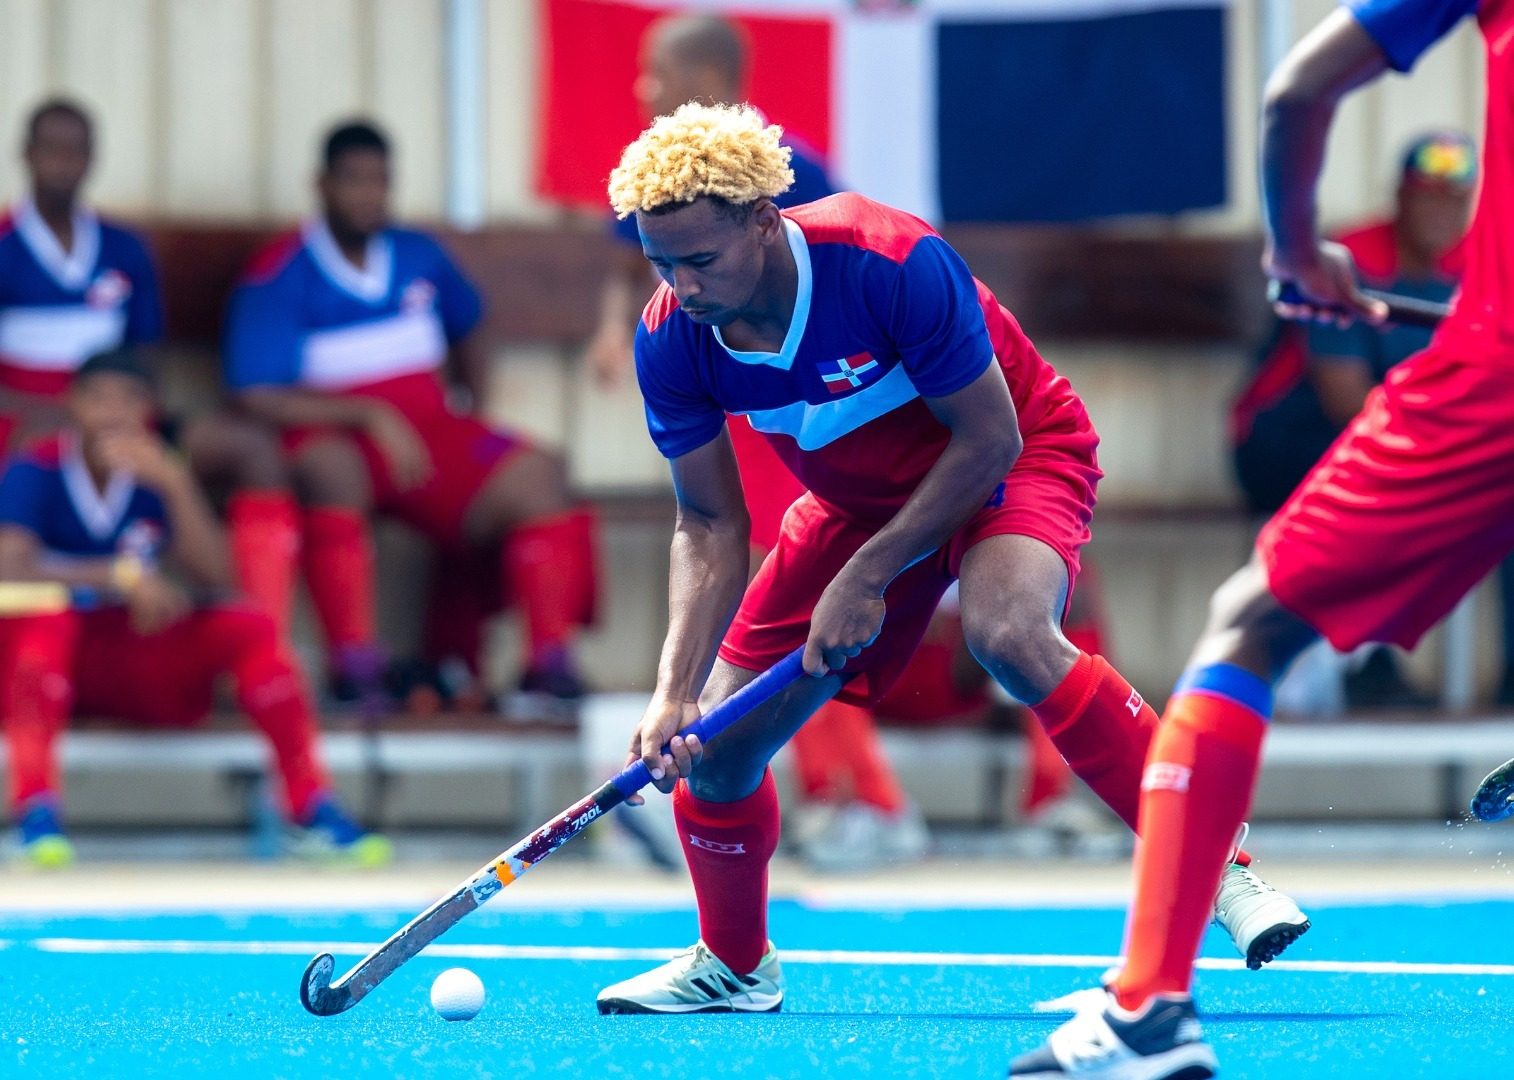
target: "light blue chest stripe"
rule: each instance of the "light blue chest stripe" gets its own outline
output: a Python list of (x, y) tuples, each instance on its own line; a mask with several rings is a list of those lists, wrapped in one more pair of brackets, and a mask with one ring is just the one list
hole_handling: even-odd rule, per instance
[(812, 451), (822, 447), (920, 396), (901, 363), (875, 383), (858, 392), (832, 401), (816, 404), (800, 402), (774, 410), (753, 411), (746, 414), (753, 428), (761, 432), (790, 435), (804, 451)]

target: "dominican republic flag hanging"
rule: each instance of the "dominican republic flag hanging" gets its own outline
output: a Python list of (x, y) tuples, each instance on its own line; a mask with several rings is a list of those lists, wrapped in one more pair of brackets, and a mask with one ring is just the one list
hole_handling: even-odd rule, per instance
[(743, 25), (751, 45), (749, 100), (796, 138), (825, 157), (838, 184), (939, 221), (1066, 222), (1136, 214), (1163, 214), (1222, 205), (1226, 197), (1225, 96), (1225, 0), (751, 0), (738, 4), (707, 0), (539, 0), (541, 82), (537, 184), (541, 194), (566, 204), (603, 207), (605, 182), (623, 146), (645, 125), (632, 94), (641, 35), (658, 16), (681, 11), (722, 11)]

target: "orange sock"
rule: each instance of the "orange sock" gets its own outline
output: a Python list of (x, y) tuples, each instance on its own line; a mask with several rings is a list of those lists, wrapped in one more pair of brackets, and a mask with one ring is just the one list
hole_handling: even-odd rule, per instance
[[(1071, 769), (1134, 831), (1136, 827), (1141, 801), (1141, 777), (1158, 719), (1152, 707), (1102, 658), (1084, 653), (1055, 692), (1033, 710)], [(1243, 851), (1236, 853), (1236, 861), (1248, 866), (1252, 858)]]
[(802, 791), (809, 797), (830, 800), (855, 799), (890, 814), (898, 814), (905, 807), (905, 796), (883, 750), (872, 714), (861, 707), (829, 700), (800, 729), (793, 742)]
[(1195, 956), (1211, 916), (1224, 864), (1251, 800), (1270, 703), (1270, 689), (1262, 679), (1234, 665), (1218, 664), (1190, 672), (1174, 693), (1151, 749), (1142, 784), (1140, 834), (1135, 867), (1135, 895), (1127, 926), (1127, 960), (1114, 988), (1124, 1008), (1137, 1009), (1154, 993), (1165, 992), (1188, 993)]
[(370, 644), (376, 640), (374, 593), (375, 589), (375, 559), (372, 537), (366, 516), (355, 510), (339, 507), (316, 507), (307, 510), (305, 517), (303, 563), (307, 587), (326, 636), (328, 648), (333, 653), (347, 646)]
[(228, 533), (238, 588), (255, 605), (273, 618), (281, 638), (288, 637), (300, 534), (299, 508), (291, 495), (282, 491), (239, 491), (231, 497), (227, 509)]

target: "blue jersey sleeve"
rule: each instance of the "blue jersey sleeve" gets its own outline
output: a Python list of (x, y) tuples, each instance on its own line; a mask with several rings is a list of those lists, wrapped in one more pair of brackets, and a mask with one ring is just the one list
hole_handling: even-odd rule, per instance
[(483, 310), (480, 294), (441, 245), (433, 241), (438, 266), (436, 270), (437, 308), (448, 342), (455, 342), (467, 336), (481, 321)]
[(45, 494), (47, 477), (43, 469), (31, 461), (23, 459), (12, 461), (0, 478), (0, 525), (25, 528), (39, 537), (43, 536)]
[(1462, 18), (1476, 11), (1478, 0), (1342, 0), (1363, 28), (1382, 50), (1395, 70), (1406, 73), (1427, 49), (1442, 37)]
[(128, 275), (131, 281), (132, 289), (128, 304), (125, 340), (128, 344), (149, 344), (162, 339), (164, 318), (157, 272), (147, 248), (134, 235), (129, 240)]
[(298, 384), (301, 373), (301, 352), (305, 329), (302, 323), (301, 302), (297, 291), (289, 287), (287, 274), (269, 280), (245, 283), (233, 293), (227, 315), (224, 360), (226, 384), (235, 391), (257, 386), (285, 386)]
[(699, 381), (688, 359), (667, 348), (648, 331), (644, 323), (638, 323), (634, 350), (636, 374), (643, 397), (648, 429), (654, 443), (665, 458), (674, 459), (701, 447), (717, 437), (725, 422), (725, 415), (718, 403), (699, 386)]
[(921, 238), (900, 267), (891, 298), (891, 334), (914, 387), (925, 397), (943, 397), (963, 388), (983, 373), (994, 357), (975, 283), (964, 261), (944, 240), (934, 235)]

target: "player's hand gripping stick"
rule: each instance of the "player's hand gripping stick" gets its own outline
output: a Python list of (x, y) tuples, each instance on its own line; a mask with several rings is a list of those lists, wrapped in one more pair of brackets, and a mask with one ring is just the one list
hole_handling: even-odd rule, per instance
[[(535, 866), (598, 818), (652, 781), (646, 765), (640, 759), (485, 865), (450, 893), (410, 921), (333, 983), (334, 959), (331, 954), (319, 954), (308, 964), (301, 983), (301, 1002), (308, 1011), (319, 1016), (332, 1016), (353, 1006), (407, 960), (472, 911)], [(733, 723), (795, 682), (803, 672), (801, 647), (700, 718), (681, 734), (695, 736), (708, 743)]]
[[(1387, 322), (1395, 325), (1435, 329), (1448, 314), (1451, 307), (1447, 304), (1363, 289), (1364, 295), (1384, 303), (1388, 309)], [(1306, 305), (1347, 315), (1346, 308), (1320, 304), (1303, 293), (1294, 283), (1274, 280), (1269, 284), (1268, 299), (1274, 304)]]

